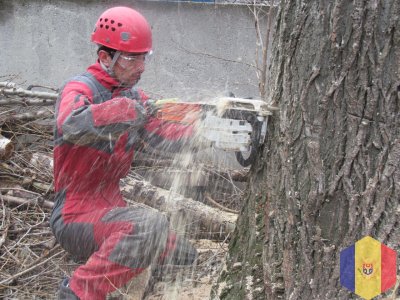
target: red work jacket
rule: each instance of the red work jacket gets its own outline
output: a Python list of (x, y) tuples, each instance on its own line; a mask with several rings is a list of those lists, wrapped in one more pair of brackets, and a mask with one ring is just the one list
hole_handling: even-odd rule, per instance
[(88, 68), (86, 73), (77, 76), (68, 81), (63, 88), (56, 105), (56, 117), (54, 161), (55, 192), (65, 194), (62, 211), (64, 222), (75, 222), (80, 215), (99, 209), (113, 207), (121, 207), (126, 205), (122, 198), (119, 188), (119, 180), (127, 175), (134, 157), (134, 147), (140, 138), (154, 146), (165, 143), (172, 151), (192, 134), (193, 127), (174, 123), (168, 123), (152, 117), (147, 117), (145, 112), (146, 102), (148, 98), (141, 90), (119, 88), (117, 81), (101, 68), (100, 64), (96, 63)]

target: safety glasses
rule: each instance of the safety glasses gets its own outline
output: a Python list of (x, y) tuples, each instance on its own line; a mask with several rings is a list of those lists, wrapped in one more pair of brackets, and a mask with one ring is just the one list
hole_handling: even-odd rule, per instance
[(141, 54), (133, 54), (125, 55), (121, 53), (119, 57), (125, 60), (130, 62), (139, 61), (149, 61), (150, 57), (152, 56), (153, 52), (151, 49), (149, 52)]

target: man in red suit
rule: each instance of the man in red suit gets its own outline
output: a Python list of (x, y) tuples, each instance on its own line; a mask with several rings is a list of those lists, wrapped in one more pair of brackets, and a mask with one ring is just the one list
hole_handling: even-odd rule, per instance
[(134, 155), (134, 147), (140, 139), (152, 145), (167, 144), (170, 151), (176, 151), (189, 139), (193, 131), (192, 126), (166, 122), (153, 117), (149, 113), (151, 105), (143, 91), (134, 87), (145, 69), (145, 62), (152, 49), (152, 37), (149, 24), (140, 13), (128, 7), (115, 7), (105, 11), (98, 19), (91, 40), (99, 46), (97, 62), (89, 67), (86, 72), (71, 79), (62, 88), (56, 107), (55, 146), (54, 150), (55, 206), (49, 223), (60, 245), (75, 257), (85, 260), (85, 264), (77, 268), (70, 279), (65, 279), (60, 286), (59, 299), (105, 299), (107, 294), (127, 283), (152, 263), (192, 264), (197, 256), (196, 250), (189, 242), (170, 231), (168, 222), (164, 215), (138, 207), (128, 207), (122, 198), (119, 188), (119, 180), (128, 174)]

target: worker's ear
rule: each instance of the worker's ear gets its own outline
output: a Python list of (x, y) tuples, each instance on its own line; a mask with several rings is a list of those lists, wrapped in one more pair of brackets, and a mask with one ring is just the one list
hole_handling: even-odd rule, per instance
[(104, 51), (105, 50), (100, 50), (98, 53), (98, 57), (100, 61), (101, 62), (102, 62), (105, 67), (109, 67), (111, 65), (112, 59), (108, 52)]

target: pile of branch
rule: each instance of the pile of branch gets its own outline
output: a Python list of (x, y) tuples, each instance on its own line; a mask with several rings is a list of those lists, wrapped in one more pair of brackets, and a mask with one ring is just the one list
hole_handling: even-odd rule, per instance
[[(0, 298), (31, 299), (33, 292), (38, 298), (47, 299), (54, 298), (60, 279), (70, 273), (77, 265), (68, 254), (57, 244), (49, 227), (48, 221), (53, 204), (53, 186), (52, 133), (54, 120), (54, 105), (58, 95), (56, 91), (33, 91), (33, 87), (24, 89), (11, 82), (0, 82), (0, 257)], [(151, 156), (145, 153), (139, 153), (130, 173), (121, 183), (122, 192), (128, 203), (140, 203), (150, 209), (155, 209), (167, 215), (173, 228), (179, 233), (194, 239), (206, 238), (223, 241), (227, 239), (234, 229), (237, 213), (240, 208), (240, 200), (243, 196), (242, 183), (246, 181), (246, 170), (236, 170), (218, 169), (214, 166), (192, 159), (190, 165), (182, 165), (180, 158)]]
[(68, 255), (56, 243), (49, 227), (48, 220), (52, 205), (52, 171), (46, 163), (46, 159), (52, 155), (52, 120), (54, 113), (54, 104), (58, 93), (38, 92), (31, 89), (23, 89), (11, 82), (0, 82), (0, 221), (0, 299), (32, 299), (33, 294), (39, 299), (54, 299), (59, 281), (67, 272), (65, 259)]
[[(19, 88), (15, 83), (7, 82), (0, 82), (0, 107), (5, 108), (10, 107), (0, 113), (0, 124), (10, 122), (32, 121), (44, 118), (51, 117), (53, 114), (53, 107), (58, 96), (58, 94), (54, 92), (49, 92), (35, 91), (31, 90), (33, 86), (28, 87), (28, 89)], [(28, 110), (27, 107), (34, 108)]]

